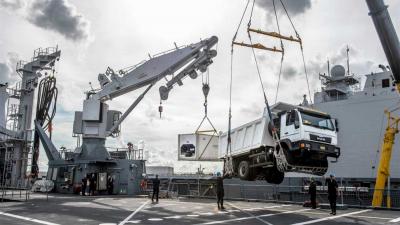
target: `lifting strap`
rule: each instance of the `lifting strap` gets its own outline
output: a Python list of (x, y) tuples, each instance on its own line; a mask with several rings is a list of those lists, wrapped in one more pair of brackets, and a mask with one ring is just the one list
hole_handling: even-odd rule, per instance
[[(218, 133), (208, 116), (208, 102), (207, 100), (210, 89), (209, 80), (209, 69), (207, 69), (207, 72), (205, 78), (203, 72), (202, 77), (202, 89), (205, 100), (203, 105), (204, 107), (204, 116), (202, 120), (197, 128), (195, 132), (195, 134), (200, 134), (207, 135), (211, 134), (211, 136), (206, 145), (202, 150), (200, 155), (199, 158), (201, 158), (206, 151), (207, 148), (211, 142), (217, 135)], [(211, 130), (200, 130), (201, 126), (203, 125), (204, 121), (208, 121), (212, 128)]]
[(296, 29), (290, 16), (282, 0), (280, 0), (280, 2), (291, 25), (295, 33), (298, 40), (299, 40), (300, 48), (302, 56), (303, 65), (304, 69), (304, 71), (306, 78), (307, 85), (309, 96), (310, 102), (312, 105), (312, 100), (310, 88), (309, 83), (308, 75), (307, 70), (304, 53), (303, 44), (300, 36)]
[(234, 44), (239, 30), (248, 7), (250, 0), (247, 0), (247, 2), (239, 23), (235, 33), (232, 40), (231, 46), (231, 50), (230, 71), (230, 76), (229, 97), (229, 104), (228, 121), (228, 125), (227, 144), (226, 153), (224, 158), (223, 175), (233, 175), (234, 170), (233, 168), (233, 164), (231, 154), (232, 150), (231, 143), (231, 133), (232, 105), (232, 94), (233, 72), (233, 60)]
[[(218, 133), (208, 116), (208, 95), (210, 90), (209, 79), (209, 71), (207, 68), (207, 73), (204, 79), (204, 74), (202, 74), (202, 89), (204, 97), (205, 100), (203, 105), (204, 107), (204, 116), (202, 120), (197, 128), (195, 132), (197, 134), (213, 132), (213, 135)], [(204, 121), (205, 121), (207, 120), (213, 129), (211, 130), (200, 130), (201, 127)]]
[[(283, 62), (284, 58), (284, 50), (282, 53), (280, 64), (278, 79), (276, 91), (275, 96), (275, 103), (276, 105), (277, 101), (279, 90), (281, 77), (282, 71)], [(273, 4), (274, 12), (275, 15), (278, 32), (277, 37), (279, 37), (281, 46), (282, 51), (284, 48), (282, 39), (285, 37), (281, 35), (281, 34), (278, 17), (277, 18), (277, 13), (275, 5), (275, 0), (273, 0)], [(272, 121), (272, 118), (271, 119)]]

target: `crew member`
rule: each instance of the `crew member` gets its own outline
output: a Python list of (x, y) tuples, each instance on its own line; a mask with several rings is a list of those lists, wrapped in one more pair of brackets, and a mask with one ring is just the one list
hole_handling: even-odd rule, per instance
[(225, 209), (223, 205), (224, 192), (223, 179), (226, 177), (221, 175), (218, 171), (217, 176), (216, 185), (217, 201), (218, 209), (223, 210)]
[(85, 177), (87, 176), (83, 177), (81, 187), (82, 196), (85, 196), (86, 194), (87, 182), (87, 178)]
[(310, 201), (312, 209), (316, 209), (316, 183), (313, 178), (311, 178), (309, 186)]
[(330, 203), (331, 213), (329, 214), (336, 215), (336, 202), (338, 191), (338, 185), (336, 181), (335, 177), (332, 173), (329, 178), (326, 180), (326, 184), (328, 187), (328, 199)]
[(154, 180), (153, 178), (152, 185), (153, 183), (153, 188), (152, 201), (154, 204), (154, 198), (156, 195), (156, 203), (158, 203), (159, 199), (159, 193), (160, 179), (159, 181), (158, 176), (157, 174)]
[(96, 183), (95, 174), (91, 174), (93, 175), (90, 177), (89, 191), (89, 195), (92, 195), (93, 197), (95, 189), (96, 185)]
[(113, 177), (109, 175), (108, 178), (107, 182), (107, 186), (108, 194), (111, 195), (113, 194), (114, 182), (114, 181)]

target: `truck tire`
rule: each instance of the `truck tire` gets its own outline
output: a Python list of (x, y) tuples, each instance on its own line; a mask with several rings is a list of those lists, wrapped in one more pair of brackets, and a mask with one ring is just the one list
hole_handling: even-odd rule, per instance
[(273, 177), (273, 183), (276, 184), (281, 184), (283, 182), (284, 178), (284, 173), (277, 170), (276, 170)]
[(239, 164), (237, 173), (240, 179), (243, 180), (251, 180), (252, 178), (251, 170), (249, 164), (250, 163), (246, 160), (244, 160), (239, 163)]
[(277, 184), (279, 184), (283, 182), (284, 178), (284, 173), (279, 171), (276, 167), (276, 166), (269, 168), (264, 172), (265, 174), (265, 178), (268, 183)]

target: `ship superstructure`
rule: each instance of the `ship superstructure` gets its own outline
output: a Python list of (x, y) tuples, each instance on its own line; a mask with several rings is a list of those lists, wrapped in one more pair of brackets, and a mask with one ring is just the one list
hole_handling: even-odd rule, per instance
[[(360, 79), (350, 75), (346, 75), (345, 69), (342, 66), (338, 65), (333, 67), (329, 75), (320, 75), (322, 83), (322, 90), (314, 94), (314, 108), (330, 113), (332, 117), (337, 119), (339, 124), (338, 140), (338, 144), (341, 149), (342, 156), (338, 162), (330, 164), (328, 173), (332, 173), (339, 177), (350, 178), (363, 178), (372, 179), (376, 177), (377, 169), (379, 162), (380, 150), (385, 130), (387, 121), (384, 111), (386, 108), (395, 114), (399, 114), (399, 98), (391, 71), (381, 65), (380, 67), (382, 71), (365, 75), (365, 79)], [(400, 174), (399, 165), (400, 159), (400, 151), (393, 151), (391, 167), (391, 178), (400, 179)], [(395, 142), (394, 149), (398, 150), (400, 146), (400, 142), (398, 138)], [(361, 80), (366, 80), (363, 85)]]

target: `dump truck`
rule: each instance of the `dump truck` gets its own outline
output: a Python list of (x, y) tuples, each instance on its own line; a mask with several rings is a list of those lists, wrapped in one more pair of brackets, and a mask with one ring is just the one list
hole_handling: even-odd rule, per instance
[[(271, 107), (272, 122), (266, 107), (261, 118), (232, 129), (230, 133), (231, 137), (231, 145), (227, 147), (228, 132), (223, 133), (219, 136), (218, 151), (218, 158), (225, 160), (230, 157), (233, 170), (233, 174), (243, 180), (254, 180), (258, 178), (264, 178), (268, 183), (279, 184), (283, 181), (285, 172), (298, 172), (311, 174), (320, 176), (325, 174), (328, 168), (328, 158), (338, 159), (340, 155), (340, 149), (337, 144), (338, 121), (327, 114), (307, 107), (292, 105), (284, 103), (277, 103)], [(277, 135), (273, 139), (273, 128)]]

